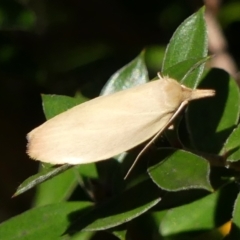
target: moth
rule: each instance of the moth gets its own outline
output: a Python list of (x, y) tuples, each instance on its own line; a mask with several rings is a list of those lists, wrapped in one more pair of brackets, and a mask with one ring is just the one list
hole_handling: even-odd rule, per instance
[[(74, 107), (52, 118), (30, 132), (27, 136), (27, 154), (33, 159), (53, 164), (85, 164), (108, 159), (121, 153), (127, 151), (144, 142), (151, 140), (144, 149), (166, 129), (185, 106), (191, 101), (197, 99), (214, 96), (216, 91), (209, 89), (191, 89), (168, 77), (161, 77), (159, 74), (159, 79), (154, 81), (108, 95), (98, 97)], [(141, 155), (142, 151), (137, 158)]]

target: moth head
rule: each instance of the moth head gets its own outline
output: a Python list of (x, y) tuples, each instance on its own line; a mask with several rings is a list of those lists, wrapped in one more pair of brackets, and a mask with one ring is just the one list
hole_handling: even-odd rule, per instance
[(187, 87), (183, 85), (181, 85), (183, 93), (183, 100), (188, 101), (190, 101), (203, 98), (210, 97), (215, 95), (215, 90), (211, 89), (192, 89)]

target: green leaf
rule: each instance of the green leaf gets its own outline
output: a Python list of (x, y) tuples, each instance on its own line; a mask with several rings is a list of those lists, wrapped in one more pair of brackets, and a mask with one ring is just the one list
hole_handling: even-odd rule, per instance
[[(192, 58), (195, 59), (199, 59), (203, 58), (207, 56), (207, 34), (206, 25), (204, 17), (204, 12), (205, 8), (203, 7), (197, 12), (185, 20), (177, 29), (171, 39), (167, 48), (164, 59), (163, 64), (162, 70), (163, 74), (166, 74), (168, 69), (177, 64), (183, 62)], [(183, 83), (189, 87), (196, 87), (197, 84), (202, 74), (204, 66), (198, 68), (184, 79)]]
[[(231, 217), (230, 213), (231, 211), (232, 205), (237, 194), (237, 188), (233, 184), (229, 184), (224, 187), (223, 188), (200, 199), (187, 204), (164, 211), (165, 213), (164, 217), (161, 218), (160, 225), (159, 229), (162, 236), (167, 237), (170, 239), (194, 239), (193, 234), (198, 235), (202, 232), (207, 231), (220, 226), (227, 222)], [(162, 212), (160, 210), (159, 214), (162, 216)], [(221, 214), (217, 211), (220, 210)]]
[[(149, 179), (127, 190), (121, 194), (115, 197), (108, 202), (98, 207), (87, 214), (81, 217), (70, 227), (69, 232), (75, 232), (80, 230), (87, 231), (105, 230), (119, 225), (129, 221), (139, 216), (147, 211), (154, 206), (161, 200), (160, 195), (160, 191)], [(147, 194), (142, 191), (147, 190)]]
[(127, 231), (126, 227), (122, 227), (122, 229), (120, 225), (119, 227), (115, 228), (111, 231), (113, 235), (117, 237), (118, 239), (122, 240), (126, 240), (126, 237)]
[(222, 154), (226, 155), (227, 157), (227, 161), (231, 162), (235, 162), (240, 160), (240, 125), (237, 125), (239, 126), (235, 129), (233, 131), (230, 135), (225, 144), (223, 149), (222, 150)]
[[(96, 164), (85, 164), (77, 166), (68, 165), (73, 168), (59, 174), (55, 174), (55, 177), (50, 179), (48, 177), (43, 183), (39, 185), (36, 192), (34, 201), (33, 206), (37, 207), (49, 204), (63, 201), (68, 199), (68, 198), (72, 193), (78, 184), (84, 185), (84, 180), (91, 178), (97, 178), (98, 174), (97, 175)], [(54, 194), (52, 194), (52, 189), (54, 189)], [(39, 175), (42, 173), (40, 171)], [(67, 165), (63, 165), (63, 167)]]
[[(202, 58), (193, 58), (185, 60), (174, 65), (165, 70), (163, 74), (165, 75), (163, 76), (169, 76), (174, 79), (178, 80), (181, 84), (185, 84), (185, 79), (188, 79), (188, 76), (191, 74), (208, 60), (209, 60), (209, 57), (206, 57)], [(188, 87), (194, 88), (196, 85), (198, 81), (198, 79), (193, 79), (192, 77), (191, 81), (188, 82)]]
[(101, 95), (106, 95), (122, 90), (134, 87), (135, 86), (145, 83), (149, 81), (148, 76), (148, 74), (144, 60), (144, 52), (142, 52), (142, 53), (129, 63), (115, 73), (111, 77), (103, 88), (101, 92)]
[(188, 108), (188, 114), (187, 123), (190, 135), (191, 142), (197, 150), (211, 153), (218, 154), (221, 150), (226, 140), (235, 127), (238, 122), (240, 110), (240, 98), (239, 89), (235, 81), (231, 78), (229, 74), (224, 71), (220, 69), (212, 69), (200, 83), (199, 88), (216, 89), (216, 96), (191, 102)]
[(48, 168), (32, 176), (27, 179), (18, 187), (16, 192), (14, 193), (13, 197), (15, 197), (23, 193), (41, 183), (65, 171), (71, 167), (73, 166), (69, 165), (65, 164), (67, 165), (63, 165), (57, 168)]
[[(38, 186), (37, 189), (35, 196), (33, 205), (36, 207), (43, 206), (48, 204), (60, 202), (68, 199), (68, 198), (71, 194), (77, 185), (77, 180), (76, 175), (73, 168), (70, 169), (60, 174), (56, 174), (54, 178), (48, 180)], [(54, 190), (54, 194), (52, 194), (53, 188)]]
[[(78, 166), (69, 165), (65, 164), (57, 168), (50, 168), (44, 169), (38, 173), (30, 177), (23, 182), (18, 188), (16, 192), (13, 196), (14, 197), (21, 194), (34, 187), (38, 186), (33, 204), (35, 207), (62, 201), (67, 199), (76, 187), (78, 181), (82, 180), (83, 182), (87, 178), (97, 178), (98, 174), (97, 173), (95, 164), (86, 164)], [(55, 189), (53, 194), (51, 194), (52, 189)], [(80, 179), (80, 175), (83, 176), (83, 180)], [(77, 174), (79, 174), (79, 178), (77, 178)], [(68, 169), (72, 167), (74, 169)]]
[(46, 239), (44, 240), (57, 239), (62, 239), (61, 237), (64, 233), (67, 227), (71, 221), (74, 221), (74, 214), (76, 217), (76, 212), (78, 212), (78, 216), (92, 206), (92, 203), (86, 202), (70, 202), (66, 203), (60, 203), (49, 205), (42, 207), (32, 209), (25, 212), (17, 216), (12, 218), (5, 222), (0, 225), (0, 239), (9, 240), (17, 239), (20, 240), (39, 240)]
[(234, 207), (233, 214), (232, 225), (229, 235), (226, 239), (232, 240), (235, 239), (240, 239), (240, 194), (238, 194), (238, 195), (235, 202)]
[(182, 150), (170, 149), (161, 149), (158, 154), (160, 158), (161, 162), (158, 163), (152, 166), (148, 169), (149, 174), (153, 181), (161, 188), (165, 190), (172, 191), (176, 191), (190, 189), (205, 189), (211, 191), (213, 190), (210, 184), (209, 177), (210, 168), (208, 162), (204, 159), (194, 154)]
[(77, 105), (86, 101), (87, 99), (85, 98), (81, 95), (77, 95), (77, 97), (75, 98), (70, 97), (66, 96), (56, 95), (48, 95), (42, 94), (42, 98), (44, 113), (47, 120), (69, 109)]

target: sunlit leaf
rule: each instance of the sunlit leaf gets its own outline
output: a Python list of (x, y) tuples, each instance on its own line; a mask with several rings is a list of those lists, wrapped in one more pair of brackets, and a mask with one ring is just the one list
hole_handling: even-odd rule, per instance
[(188, 189), (205, 189), (211, 191), (212, 189), (209, 179), (210, 168), (208, 162), (204, 159), (194, 154), (182, 150), (170, 149), (161, 149), (158, 154), (160, 162), (152, 166), (148, 170), (149, 174), (153, 181), (161, 188), (165, 190), (172, 191), (176, 191)]

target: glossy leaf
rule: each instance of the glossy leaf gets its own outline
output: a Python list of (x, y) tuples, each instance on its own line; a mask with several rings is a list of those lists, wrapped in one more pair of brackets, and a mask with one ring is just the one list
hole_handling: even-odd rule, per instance
[(32, 209), (21, 214), (5, 222), (0, 225), (0, 239), (8, 240), (13, 239), (24, 240), (28, 240), (57, 239), (61, 239), (61, 237), (64, 233), (67, 227), (73, 219), (71, 219), (71, 214), (73, 218), (77, 211), (78, 215), (92, 206), (92, 203), (86, 202), (70, 202), (66, 203), (62, 203), (54, 204)]
[(170, 149), (161, 149), (158, 154), (160, 162), (152, 166), (148, 170), (148, 172), (153, 181), (161, 188), (165, 190), (172, 191), (176, 191), (188, 189), (205, 189), (211, 191), (212, 189), (210, 184), (209, 177), (210, 168), (208, 162), (204, 159), (194, 154), (182, 150)]
[[(131, 188), (127, 190), (123, 193), (115, 197), (111, 200), (103, 205), (101, 205), (97, 208), (80, 218), (70, 227), (69, 232), (75, 232), (81, 230), (88, 231), (92, 231), (108, 229), (122, 224), (131, 220), (139, 216), (147, 211), (154, 206), (161, 200), (160, 195), (160, 191), (152, 182), (148, 180), (141, 183), (136, 186)], [(147, 190), (147, 194), (142, 191)]]
[(227, 140), (222, 151), (222, 155), (223, 153), (226, 157), (227, 155), (227, 161), (231, 162), (235, 162), (240, 160), (240, 125), (237, 125), (239, 126), (235, 129), (233, 131)]
[(18, 187), (16, 192), (14, 193), (13, 197), (17, 197), (16, 196), (21, 194), (34, 187), (41, 183), (45, 182), (46, 180), (50, 179), (55, 176), (63, 172), (72, 167), (73, 166), (69, 165), (65, 164), (67, 165), (63, 165), (57, 168), (48, 168), (32, 176), (27, 179)]
[(144, 59), (144, 52), (142, 52), (142, 53), (129, 63), (119, 70), (113, 74), (106, 84), (103, 88), (100, 95), (106, 95), (122, 90), (134, 87), (135, 86), (145, 83), (149, 81), (148, 77), (148, 73), (146, 67)]
[(212, 69), (200, 83), (199, 88), (207, 88), (216, 90), (216, 96), (191, 102), (188, 108), (188, 116), (187, 120), (190, 137), (192, 143), (196, 149), (200, 151), (218, 154), (221, 150), (226, 140), (235, 127), (238, 122), (240, 110), (240, 98), (239, 89), (235, 81), (225, 71), (218, 69)]
[[(169, 76), (179, 81), (180, 83), (185, 84), (185, 79), (189, 78), (187, 77), (189, 76), (200, 67), (207, 61), (209, 60), (209, 57), (206, 57), (202, 58), (191, 58), (178, 63), (170, 67), (164, 71), (164, 75)], [(194, 88), (196, 85), (198, 81), (198, 79), (191, 79), (191, 83), (189, 80), (188, 85), (189, 87)]]
[[(203, 58), (207, 56), (207, 34), (206, 25), (204, 17), (204, 7), (197, 12), (185, 20), (177, 29), (171, 39), (167, 48), (164, 59), (163, 64), (162, 71), (164, 75), (166, 70), (175, 65), (182, 62), (192, 58)], [(199, 80), (203, 71), (203, 66), (198, 68), (191, 74), (184, 79), (184, 84), (189, 87), (196, 87)]]

